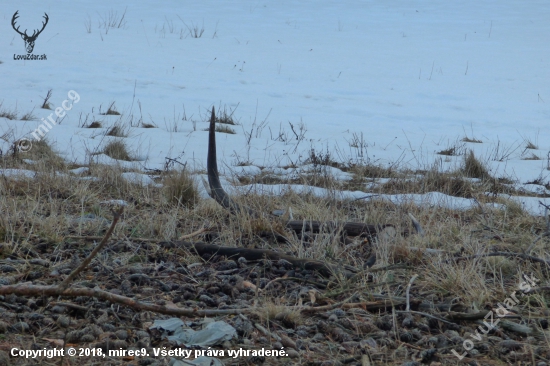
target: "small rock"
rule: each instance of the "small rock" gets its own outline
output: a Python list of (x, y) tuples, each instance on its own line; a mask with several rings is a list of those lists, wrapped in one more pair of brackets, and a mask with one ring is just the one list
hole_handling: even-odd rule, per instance
[(0, 334), (6, 333), (8, 329), (8, 323), (5, 322), (0, 320)]
[(114, 332), (116, 328), (112, 324), (108, 323), (105, 323), (101, 325), (101, 328), (106, 332)]
[(19, 332), (23, 333), (28, 332), (30, 328), (29, 324), (25, 322), (17, 322), (11, 326), (11, 331), (19, 333)]
[(300, 356), (300, 355), (297, 351), (290, 349), (286, 349), (285, 351), (288, 357), (291, 358), (299, 358)]
[(95, 338), (99, 337), (99, 335), (103, 333), (103, 331), (98, 325), (92, 324), (85, 328), (84, 329), (85, 332), (88, 332), (92, 334)]
[(365, 348), (366, 347), (377, 348), (378, 346), (375, 340), (371, 337), (369, 337), (369, 338), (361, 340), (360, 343), (361, 347)]
[(410, 328), (414, 327), (414, 321), (412, 317), (410, 316), (408, 316), (404, 318), (402, 322), (402, 326), (405, 327)]
[(518, 350), (522, 348), (523, 347), (522, 343), (512, 340), (506, 340), (502, 341), (498, 344), (499, 346), (508, 350)]
[(72, 331), (69, 331), (66, 336), (66, 343), (78, 343), (83, 334), (82, 334), (81, 330), (76, 330)]
[(115, 331), (115, 336), (119, 339), (124, 340), (128, 339), (128, 331), (123, 329), (122, 329)]
[(89, 343), (95, 341), (95, 337), (91, 334), (87, 333), (89, 334), (84, 334), (80, 339), (81, 342), (84, 343)]
[(70, 324), (70, 318), (65, 316), (59, 316), (56, 322), (57, 326), (61, 328), (67, 328)]
[(111, 344), (111, 349), (127, 349), (128, 347), (127, 341), (118, 339), (117, 340), (113, 340)]
[(0, 265), (0, 272), (8, 273), (11, 272), (16, 272), (17, 270), (16, 268), (10, 265)]
[(222, 271), (234, 269), (238, 268), (238, 264), (233, 260), (228, 260), (221, 263), (220, 264), (218, 268), (218, 270)]
[(317, 333), (313, 336), (312, 340), (315, 341), (323, 341), (325, 340), (325, 336), (321, 333)]
[(217, 306), (218, 303), (212, 298), (209, 296), (204, 294), (200, 296), (199, 297), (199, 301), (201, 301), (205, 303), (206, 305), (211, 306)]
[(60, 314), (65, 313), (67, 310), (67, 308), (63, 306), (56, 305), (52, 307), (51, 310), (53, 313)]
[(148, 332), (141, 330), (140, 330), (135, 333), (135, 334), (138, 339), (148, 338), (150, 337)]

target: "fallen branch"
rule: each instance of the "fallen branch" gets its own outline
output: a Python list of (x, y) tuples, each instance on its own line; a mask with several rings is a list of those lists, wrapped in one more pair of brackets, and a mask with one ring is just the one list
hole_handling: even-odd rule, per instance
[(174, 307), (141, 302), (131, 298), (101, 290), (98, 288), (91, 289), (87, 288), (73, 288), (63, 289), (58, 286), (54, 286), (32, 285), (26, 283), (16, 285), (0, 286), (0, 295), (6, 295), (13, 294), (23, 296), (56, 296), (73, 297), (86, 296), (108, 301), (129, 307), (139, 311), (150, 311), (163, 314), (181, 316), (197, 317), (237, 314), (253, 311), (253, 308), (240, 309), (208, 310), (191, 309)]
[(183, 247), (197, 252), (200, 257), (205, 254), (212, 255), (221, 255), (230, 258), (236, 258), (243, 257), (248, 260), (254, 260), (267, 259), (277, 261), (282, 259), (287, 261), (297, 268), (308, 270), (314, 270), (327, 277), (336, 273), (341, 273), (348, 278), (353, 276), (358, 271), (354, 269), (350, 270), (348, 266), (344, 267), (326, 263), (318, 260), (304, 259), (299, 259), (292, 256), (269, 250), (263, 249), (253, 249), (238, 247), (225, 247), (212, 244), (200, 243), (194, 243), (181, 241), (175, 242), (161, 242), (160, 245), (168, 248)]

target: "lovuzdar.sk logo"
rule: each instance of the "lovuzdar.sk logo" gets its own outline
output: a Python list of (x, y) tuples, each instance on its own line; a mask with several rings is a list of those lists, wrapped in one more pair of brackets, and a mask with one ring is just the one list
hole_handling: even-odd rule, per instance
[(11, 23), (14, 30), (19, 34), (20, 34), (24, 42), (27, 53), (27, 55), (14, 55), (14, 60), (46, 60), (47, 58), (45, 54), (41, 55), (36, 55), (32, 54), (35, 44), (37, 38), (45, 28), (47, 24), (49, 19), (48, 15), (44, 12), (44, 17), (45, 21), (42, 23), (42, 27), (40, 30), (36, 29), (33, 31), (32, 35), (27, 35), (27, 29), (23, 32), (19, 31), (20, 26), (16, 26), (16, 21), (19, 16), (17, 10), (13, 15)]

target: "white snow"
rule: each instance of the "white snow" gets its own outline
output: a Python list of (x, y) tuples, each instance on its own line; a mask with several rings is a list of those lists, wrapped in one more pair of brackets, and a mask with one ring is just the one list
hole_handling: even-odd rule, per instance
[(157, 187), (162, 187), (162, 184), (157, 183), (149, 176), (145, 174), (142, 174), (134, 172), (125, 172), (121, 174), (122, 178), (131, 183), (140, 185), (144, 186), (151, 185)]
[[(15, 111), (19, 119), (0, 118), (0, 150), (5, 155), (16, 139), (33, 139), (32, 133), (51, 115), (56, 123), (47, 128), (46, 138), (67, 161), (85, 166), (90, 160), (134, 170), (163, 169), (166, 157), (178, 160), (197, 172), (206, 169), (208, 110), (226, 108), (240, 125), (230, 126), (237, 134), (217, 133), (218, 165), (225, 176), (253, 175), (263, 171), (289, 175), (304, 172), (312, 149), (321, 156), (327, 151), (335, 161), (372, 163), (396, 168), (425, 169), (436, 166), (443, 171), (456, 169), (469, 149), (486, 162), (493, 176), (510, 178), (529, 192), (534, 190), (525, 183), (549, 181), (550, 53), (550, 2), (498, 2), (465, 0), (460, 2), (418, 1), (367, 2), (347, 1), (202, 1), (116, 2), (101, 0), (90, 3), (59, 1), (54, 2), (6, 0), (0, 6), (0, 18), (4, 28), (0, 35), (0, 111)], [(36, 40), (33, 55), (47, 54), (47, 61), (16, 61), (13, 56), (26, 54), (23, 41), (9, 23), (18, 9), (21, 29), (39, 28), (45, 11), (50, 21)], [(124, 141), (135, 162), (119, 162), (101, 153), (105, 145), (114, 139)], [(416, 202), (444, 202), (466, 208), (467, 202), (447, 199), (435, 193), (422, 196), (408, 195)], [(53, 109), (70, 106), (64, 118), (57, 119), (54, 111), (39, 108), (49, 89), (54, 90), (50, 103)], [(540, 214), (539, 198), (518, 198), (533, 214)], [(115, 124), (123, 127), (128, 137), (104, 136)], [(124, 12), (120, 27), (106, 28), (105, 23), (110, 17), (119, 20)], [(350, 179), (349, 174), (327, 167), (337, 179)], [(436, 153), (453, 147), (461, 155), (447, 156)], [(189, 30), (205, 28), (201, 38), (190, 37)], [(123, 115), (103, 115), (111, 104)], [(101, 121), (102, 129), (85, 128), (93, 121)], [(19, 120), (30, 111), (37, 120)], [(158, 128), (142, 128), (145, 122)], [(465, 137), (482, 143), (461, 141)], [(529, 141), (537, 149), (527, 149)], [(523, 160), (535, 156), (541, 160)], [(547, 192), (541, 185), (536, 191)]]

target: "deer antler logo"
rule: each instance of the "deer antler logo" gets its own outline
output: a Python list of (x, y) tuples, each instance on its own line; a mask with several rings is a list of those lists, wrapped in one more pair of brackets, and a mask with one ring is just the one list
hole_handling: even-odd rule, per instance
[(15, 31), (20, 34), (25, 43), (25, 47), (28, 54), (32, 53), (34, 48), (35, 42), (38, 36), (44, 29), (47, 24), (49, 19), (47, 14), (45, 13), (44, 17), (46, 22), (43, 22), (42, 29), (38, 30), (35, 30), (31, 36), (27, 35), (27, 29), (22, 33), (19, 29), (18, 25), (16, 29), (16, 20), (19, 16), (18, 15), (18, 11), (16, 11), (12, 18), (12, 26)]

